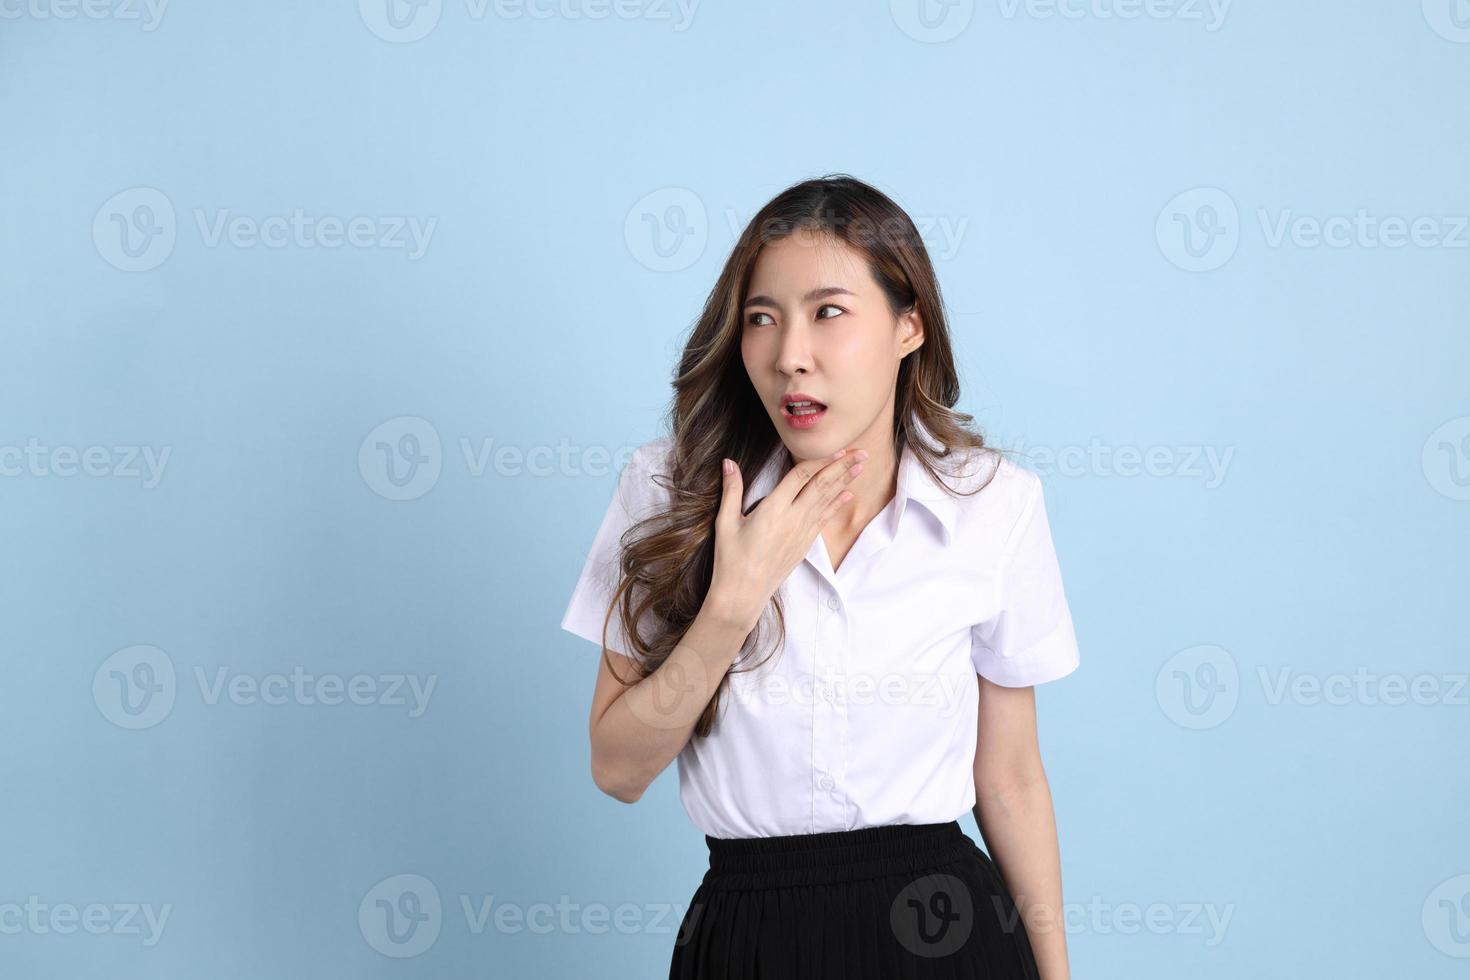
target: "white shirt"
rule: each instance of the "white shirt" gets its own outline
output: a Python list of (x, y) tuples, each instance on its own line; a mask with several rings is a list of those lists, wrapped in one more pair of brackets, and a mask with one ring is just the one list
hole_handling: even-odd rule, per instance
[[(991, 483), (971, 497), (950, 497), (906, 446), (899, 463), (895, 497), (863, 530), (835, 572), (821, 534), (781, 587), (786, 618), (785, 647), (770, 652), (776, 632), (772, 619), (761, 623), (768, 645), (741, 653), (734, 666), (766, 660), (756, 671), (732, 671), (710, 736), (691, 739), (677, 758), (681, 802), (694, 825), (713, 838), (735, 838), (817, 833), (883, 825), (947, 822), (973, 808), (979, 674), (1002, 686), (1028, 686), (1060, 678), (1078, 667), (1079, 654), (1048, 523), (1040, 480), (1034, 473), (988, 451), (971, 451), (960, 476), (945, 475), (950, 485), (969, 491), (993, 471)], [(650, 476), (668, 473), (669, 436), (639, 446), (622, 473), (560, 626), (601, 646), (602, 623), (617, 575), (617, 540), (630, 523), (668, 506), (669, 496)], [(789, 454), (780, 446), (745, 490), (745, 508), (774, 489)], [(608, 626), (609, 647), (617, 653), (629, 649), (616, 612)], [(958, 469), (953, 455), (939, 466)], [(934, 442), (922, 425), (916, 437)]]

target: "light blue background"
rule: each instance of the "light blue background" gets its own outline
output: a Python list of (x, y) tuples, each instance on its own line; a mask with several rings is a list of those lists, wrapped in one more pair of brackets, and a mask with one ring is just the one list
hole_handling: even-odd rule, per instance
[[(1470, 448), (1467, 244), (1333, 247), (1270, 237), (1281, 218), (1428, 217), (1441, 239), (1470, 211), (1469, 41), (1447, 4), (1235, 2), (1219, 22), (1203, 3), (1124, 19), (1074, 1), (1077, 18), (1000, 0), (956, 5), (926, 29), (910, 3), (700, 3), (690, 18), (650, 0), (601, 19), (443, 0), (393, 26), (373, 3), (170, 3), (155, 22), (144, 7), (28, 0), (1, 19), (0, 510), (4, 670), (0, 701), (0, 975), (19, 978), (662, 977), (677, 920), (704, 869), (705, 844), (680, 810), (672, 766), (632, 808), (599, 794), (588, 775), (586, 722), (598, 651), (556, 627), (627, 451), (658, 434), (673, 363), (742, 221), (789, 182), (838, 170), (875, 182), (928, 227), (966, 387), (962, 405), (993, 440), (1037, 454), (1082, 650), (1081, 669), (1038, 693), (1043, 746), (1059, 822), (1074, 976), (1462, 977), (1470, 950), (1465, 609)], [(262, 703), (200, 689), (220, 671), (257, 683), (273, 673), (435, 679), (426, 711), (388, 704)], [(383, 956), (371, 923), (375, 887), (399, 874), (423, 875), (443, 900), (438, 936), (413, 957)], [(298, 210), (315, 220), (364, 218), (374, 243), (401, 217), (434, 224), (425, 249), (250, 243), (253, 225)], [(32, 895), (44, 905), (169, 907), (159, 941), (113, 927), (99, 936), (16, 919)], [(139, 665), (175, 675), (174, 702), (132, 730), (115, 684)], [(1153, 476), (1101, 462), (1062, 468), (1045, 454), (1093, 445), (1156, 451)], [(553, 908), (549, 930), (467, 921), (460, 901)], [(1272, 691), (1280, 676), (1325, 684), (1363, 668), (1370, 684), (1341, 703)], [(1423, 676), (1429, 703), (1383, 704), (1374, 685)], [(579, 918), (628, 903), (631, 932)], [(1204, 450), (1230, 456), (1218, 481), (1189, 460)], [(477, 452), (553, 452), (539, 469)], [(168, 452), (157, 480), (127, 456)], [(116, 221), (134, 222), (136, 258), (123, 253)], [(1191, 260), (1178, 224), (1210, 248)], [(222, 211), (239, 234), (210, 239)]]

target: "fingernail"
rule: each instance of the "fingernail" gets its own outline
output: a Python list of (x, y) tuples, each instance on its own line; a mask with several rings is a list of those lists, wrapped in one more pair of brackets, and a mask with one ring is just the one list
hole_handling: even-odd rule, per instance
[(734, 470), (734, 463), (726, 457), (722, 462), (724, 474), (729, 475), (733, 474)]

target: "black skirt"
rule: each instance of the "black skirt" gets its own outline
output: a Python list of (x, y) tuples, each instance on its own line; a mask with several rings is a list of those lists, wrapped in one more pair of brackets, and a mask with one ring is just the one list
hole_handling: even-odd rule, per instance
[(744, 839), (706, 838), (710, 866), (692, 899), (677, 933), (669, 980), (805, 980), (917, 980), (921, 978), (1038, 980), (1038, 971), (1026, 931), (1011, 896), (991, 858), (955, 822), (871, 827), (849, 831)]

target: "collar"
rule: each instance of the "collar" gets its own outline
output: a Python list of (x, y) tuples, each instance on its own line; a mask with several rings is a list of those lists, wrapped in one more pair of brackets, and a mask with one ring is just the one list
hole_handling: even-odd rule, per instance
[[(909, 500), (917, 501), (938, 520), (944, 541), (947, 545), (953, 538), (958, 503), (948, 490), (931, 475), (909, 445), (905, 446), (898, 463), (897, 484), (889, 531), (896, 533), (898, 524)], [(746, 489), (744, 506), (747, 511), (752, 504), (770, 493), (778, 482), (790, 458), (790, 453), (783, 444), (779, 444)], [(928, 428), (915, 417), (911, 427), (910, 439), (918, 439), (936, 450), (943, 448), (936, 445)]]

